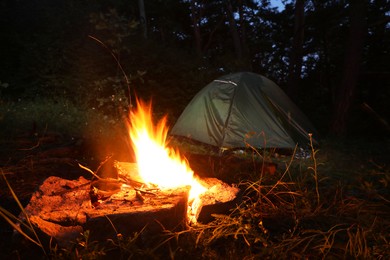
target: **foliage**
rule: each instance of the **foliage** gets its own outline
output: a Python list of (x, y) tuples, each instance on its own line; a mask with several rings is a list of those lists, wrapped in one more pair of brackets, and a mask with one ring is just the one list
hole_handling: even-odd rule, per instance
[[(11, 136), (29, 134), (35, 135), (39, 133), (44, 135), (47, 132), (55, 132), (70, 136), (79, 137), (84, 137), (85, 139), (102, 137), (106, 138), (112, 134), (115, 129), (121, 128), (123, 124), (123, 118), (124, 114), (120, 113), (107, 115), (103, 109), (94, 108), (90, 108), (72, 103), (67, 99), (38, 99), (34, 101), (4, 102), (0, 104), (0, 121), (4, 126), (1, 131), (3, 136)], [(107, 103), (101, 104), (107, 108)], [(107, 102), (115, 102), (115, 100), (111, 100)]]
[[(10, 51), (0, 54), (0, 77), (2, 81), (9, 83), (9, 87), (1, 90), (2, 98), (14, 100), (41, 97), (63, 96), (73, 102), (86, 103), (91, 107), (96, 107), (96, 97), (108, 105), (112, 95), (121, 96), (123, 92), (128, 96), (135, 93), (145, 98), (153, 97), (158, 108), (168, 112), (181, 111), (194, 94), (203, 86), (219, 75), (244, 69), (263, 74), (286, 87), (293, 32), (294, 6), (292, 1), (284, 1), (285, 8), (279, 11), (271, 6), (269, 1), (251, 1), (231, 2), (243, 53), (243, 60), (238, 60), (232, 38), (232, 31), (227, 18), (229, 12), (226, 0), (200, 3), (193, 1), (147, 1), (145, 6), (149, 38), (144, 39), (138, 24), (139, 9), (136, 1), (114, 1), (110, 3), (102, 1), (44, 1), (25, 3), (2, 2), (1, 14), (3, 33), (1, 47)], [(335, 93), (339, 86), (342, 75), (347, 32), (349, 27), (348, 6), (342, 1), (309, 2), (305, 5), (305, 34), (303, 67), (299, 93), (295, 93), (297, 103), (326, 134)], [(356, 101), (353, 105), (351, 121), (360, 123), (359, 117), (368, 115), (360, 111), (359, 104), (365, 102), (386, 120), (388, 108), (389, 84), (387, 55), (389, 46), (388, 6), (381, 0), (369, 2), (367, 21), (368, 29)], [(201, 58), (195, 50), (194, 18), (198, 21), (201, 38)], [(126, 93), (129, 86), (119, 68), (119, 63), (127, 76), (135, 75), (137, 79), (131, 80), (131, 93)], [(108, 50), (87, 36), (94, 36), (107, 46)], [(166, 97), (175, 97), (175, 102), (166, 103), (162, 100)], [(137, 71), (147, 72), (139, 81)], [(173, 103), (178, 103), (180, 107), (172, 107)], [(367, 130), (369, 126), (359, 125)], [(111, 54), (115, 54), (116, 62)]]
[(103, 32), (104, 36), (100, 36), (99, 38), (105, 38), (107, 44), (113, 52), (117, 55), (125, 52), (130, 53), (130, 49), (126, 46), (127, 38), (134, 34), (134, 30), (139, 24), (135, 21), (130, 21), (123, 15), (119, 15), (116, 9), (111, 8), (107, 12), (93, 13), (90, 14), (90, 23), (94, 25), (96, 31)]

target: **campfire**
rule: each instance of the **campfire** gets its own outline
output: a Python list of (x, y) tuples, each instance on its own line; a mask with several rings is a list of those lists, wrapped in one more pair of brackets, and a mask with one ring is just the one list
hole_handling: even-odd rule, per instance
[(157, 186), (160, 189), (169, 189), (190, 186), (188, 216), (190, 221), (196, 222), (196, 218), (199, 207), (199, 203), (200, 195), (206, 191), (206, 188), (195, 178), (194, 173), (189, 166), (188, 162), (181, 157), (178, 151), (168, 147), (166, 143), (168, 130), (166, 126), (166, 116), (155, 126), (153, 123), (152, 116), (151, 104), (146, 104), (141, 101), (137, 101), (137, 110), (130, 113), (128, 125), (129, 132), (129, 136), (132, 142), (135, 153), (138, 172), (137, 173), (143, 183), (149, 187)]
[(174, 230), (185, 229), (200, 222), (210, 222), (213, 218), (213, 214), (228, 214), (230, 209), (238, 204), (240, 191), (237, 187), (233, 187), (215, 178), (198, 178), (192, 170), (186, 159), (175, 149), (168, 147), (167, 140), (168, 129), (166, 125), (166, 116), (157, 123), (153, 125), (151, 103), (147, 104), (141, 101), (137, 101), (137, 109), (130, 112), (127, 124), (128, 132), (136, 158), (136, 162), (123, 162), (115, 161), (112, 166), (118, 175), (114, 178), (102, 178), (90, 170), (94, 177), (91, 181), (81, 177), (77, 180), (67, 180), (52, 176), (47, 179), (33, 195), (25, 210), (30, 220), (43, 236), (49, 239), (54, 238), (60, 246), (67, 246), (86, 230), (90, 231), (90, 239), (103, 240), (121, 235), (129, 235), (133, 232), (142, 231), (152, 235), (165, 229)]

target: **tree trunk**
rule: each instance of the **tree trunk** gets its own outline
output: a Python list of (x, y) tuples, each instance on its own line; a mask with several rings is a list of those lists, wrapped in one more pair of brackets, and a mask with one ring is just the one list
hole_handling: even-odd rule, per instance
[(146, 16), (144, 2), (144, 0), (138, 0), (139, 9), (140, 17), (140, 23), (142, 28), (144, 39), (147, 39), (147, 31)]
[(287, 85), (288, 85), (287, 93), (293, 98), (298, 96), (299, 88), (298, 82), (301, 77), (302, 69), (303, 46), (304, 38), (304, 10), (305, 0), (296, 0), (295, 5), (295, 15), (294, 30), (292, 47), (290, 57), (289, 72)]
[(244, 5), (243, 0), (238, 0), (239, 16), (240, 23), (241, 43), (241, 48), (242, 52), (243, 60), (246, 64), (246, 68), (247, 68), (252, 71), (252, 64), (250, 56), (250, 52), (247, 41), (247, 31), (245, 19), (246, 19), (244, 9)]
[(232, 5), (230, 1), (227, 1), (227, 16), (230, 29), (233, 41), (236, 57), (240, 63), (243, 59), (241, 42), (236, 22), (234, 18), (234, 14)]
[(367, 32), (366, 9), (367, 7), (366, 0), (350, 0), (350, 28), (347, 45), (347, 50), (344, 65), (343, 75), (339, 90), (336, 97), (336, 102), (335, 102), (333, 119), (331, 123), (330, 133), (337, 136), (341, 136), (345, 134), (347, 129), (347, 122), (349, 111), (354, 99), (354, 94), (357, 83), (364, 44), (365, 37)]
[(197, 1), (193, 0), (192, 2), (191, 0), (191, 17), (194, 35), (195, 43), (195, 47), (196, 53), (199, 59), (202, 58), (202, 41), (200, 29), (199, 25), (200, 17), (200, 11), (198, 6), (197, 5)]

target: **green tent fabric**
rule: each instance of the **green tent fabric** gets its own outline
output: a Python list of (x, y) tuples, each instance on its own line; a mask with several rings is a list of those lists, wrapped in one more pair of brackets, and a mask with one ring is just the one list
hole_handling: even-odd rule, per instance
[(309, 133), (313, 133), (313, 141), (316, 145), (317, 132), (307, 118), (283, 91), (280, 87), (270, 80), (261, 75), (249, 72), (241, 72), (223, 76), (211, 82), (198, 93), (187, 106), (169, 133), (174, 136), (182, 136), (221, 148), (241, 148), (249, 145), (258, 148), (294, 148), (297, 144), (302, 147), (309, 146)]

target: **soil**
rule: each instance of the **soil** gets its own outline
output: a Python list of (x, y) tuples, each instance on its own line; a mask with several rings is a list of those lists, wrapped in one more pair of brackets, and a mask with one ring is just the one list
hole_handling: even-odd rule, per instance
[[(65, 179), (74, 180), (82, 176), (88, 179), (92, 178), (92, 174), (81, 168), (79, 164), (98, 172), (99, 176), (109, 177), (115, 174), (110, 166), (114, 160), (123, 161), (131, 161), (131, 157), (127, 158), (123, 155), (126, 145), (117, 140), (100, 141), (73, 137), (54, 132), (42, 135), (33, 132), (17, 133), (7, 139), (1, 139), (0, 160), (1, 169), (6, 179), (1, 176), (0, 189), (1, 206), (17, 217), (21, 211), (14, 198), (7, 184), (8, 183), (24, 208), (30, 200), (32, 195), (49, 176), (57, 176)], [(244, 176), (234, 174), (252, 171), (254, 167), (261, 168), (261, 166), (251, 160), (236, 159), (232, 156), (221, 157), (208, 155), (186, 153), (186, 156), (196, 174), (202, 177), (217, 177), (229, 183), (236, 182), (238, 178)], [(21, 245), (12, 243), (12, 237), (13, 231), (11, 227), (4, 219), (0, 217), (0, 236), (3, 238), (0, 243), (0, 254), (11, 255), (13, 250), (21, 251)], [(116, 154), (106, 152), (108, 151), (123, 151)], [(229, 167), (226, 166), (229, 161)]]
[[(47, 177), (56, 176), (71, 180), (77, 179), (82, 176), (88, 179), (92, 178), (91, 173), (81, 168), (80, 164), (94, 171), (98, 170), (100, 176), (112, 176), (112, 167), (108, 167), (109, 160), (128, 161), (123, 153), (126, 145), (119, 140), (100, 141), (63, 135), (59, 133), (46, 133), (40, 136), (34, 133), (21, 133), (7, 139), (3, 137), (0, 141), (0, 166), (6, 180), (1, 175), (0, 188), (0, 206), (16, 216), (20, 214), (20, 210), (7, 185), (7, 181), (23, 206), (27, 205), (33, 193), (43, 182)], [(251, 157), (238, 157), (233, 154), (229, 154), (222, 157), (214, 155), (206, 155), (191, 153), (185, 154), (194, 172), (202, 177), (216, 177), (229, 184), (238, 182), (264, 170), (266, 174), (270, 176), (280, 173), (285, 162), (278, 163), (264, 163)], [(357, 152), (354, 145), (325, 145), (322, 151), (322, 161), (332, 162), (325, 167), (334, 167), (338, 170), (345, 167), (346, 171), (352, 171), (351, 167), (358, 169), (363, 173), (377, 169), (384, 173), (389, 173), (389, 155), (386, 144), (382, 142), (376, 142), (375, 147), (365, 146)], [(27, 245), (13, 244), (12, 239), (13, 229), (1, 216), (0, 221), (0, 255), (17, 257), (13, 253), (17, 251), (18, 259), (25, 245), (29, 254), (33, 254), (32, 248)], [(106, 152), (118, 150), (123, 152), (115, 154)], [(104, 162), (108, 163), (100, 165)]]

